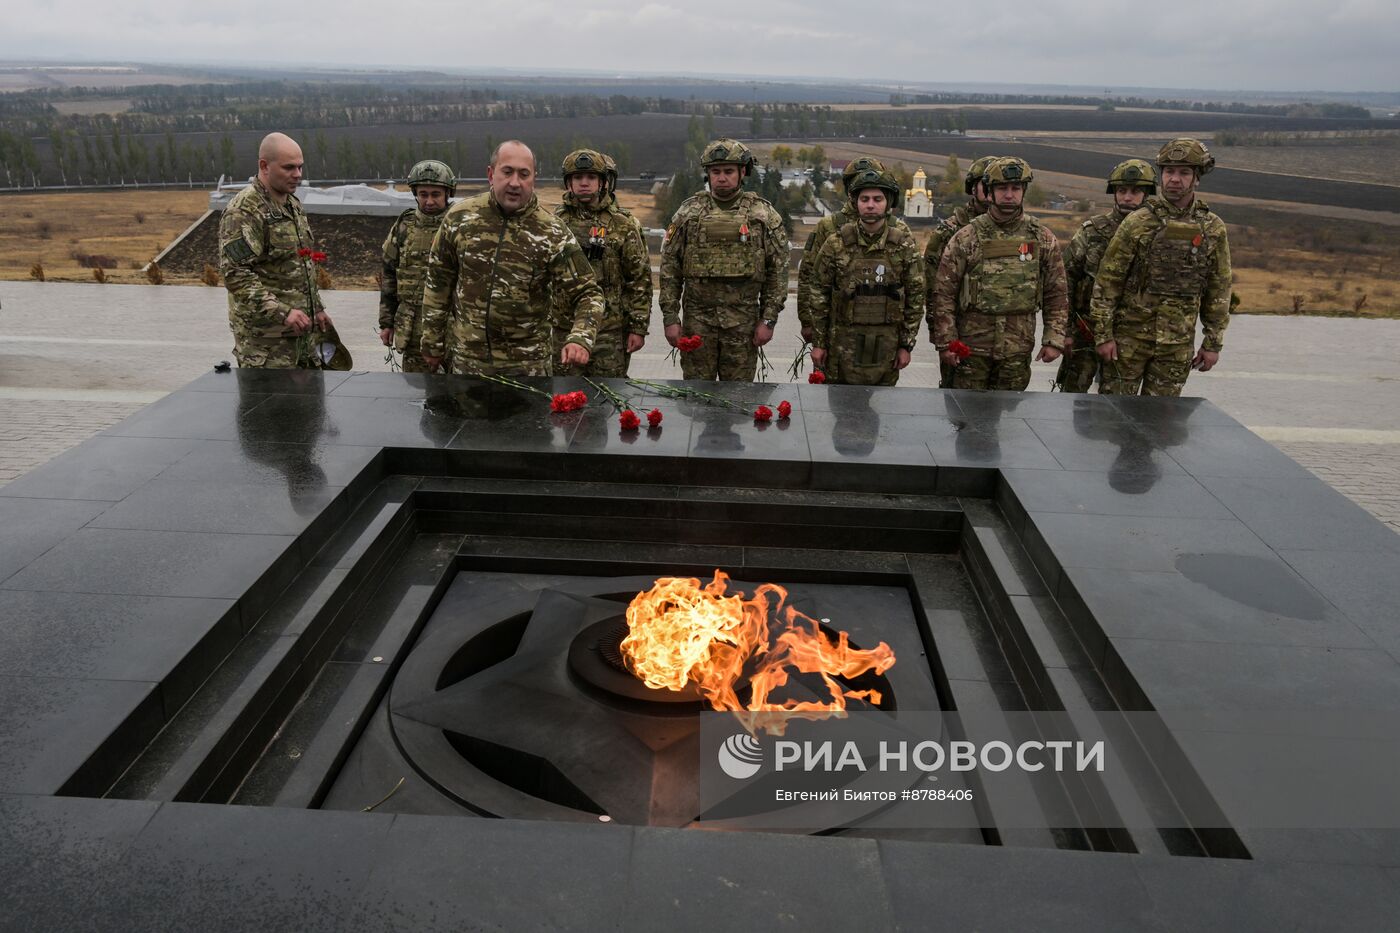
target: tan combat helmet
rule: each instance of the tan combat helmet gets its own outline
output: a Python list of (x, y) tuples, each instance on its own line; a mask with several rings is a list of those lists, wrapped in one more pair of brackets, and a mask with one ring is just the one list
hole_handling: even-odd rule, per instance
[(1117, 164), (1108, 177), (1106, 193), (1112, 194), (1118, 187), (1134, 187), (1145, 188), (1148, 195), (1156, 194), (1156, 172), (1150, 164), (1141, 159), (1130, 159)]
[(899, 206), (902, 190), (898, 182), (891, 173), (885, 170), (871, 170), (862, 171), (847, 184), (847, 195), (852, 204), (856, 203), (860, 191), (869, 188), (878, 188), (886, 192), (887, 198), (887, 213)]
[(740, 166), (742, 176), (747, 177), (752, 173), (756, 160), (750, 149), (742, 143), (730, 138), (720, 138), (709, 143), (701, 153), (700, 162), (703, 170), (715, 165), (730, 164)]
[(870, 171), (884, 172), (885, 168), (881, 162), (873, 157), (863, 156), (850, 161), (842, 173), (843, 190), (849, 195), (851, 191), (851, 182), (859, 174)]
[(1198, 177), (1209, 173), (1215, 166), (1215, 159), (1198, 139), (1186, 137), (1175, 139), (1167, 143), (1160, 149), (1156, 161), (1158, 168), (1174, 165), (1182, 165), (1189, 166), (1196, 170)]
[(964, 188), (967, 195), (972, 195), (976, 186), (981, 180), (990, 164), (1000, 157), (992, 156), (985, 156), (977, 159), (971, 164), (965, 176)]
[(1034, 178), (1033, 172), (1029, 164), (1023, 159), (1012, 157), (1002, 157), (993, 160), (987, 167), (983, 176), (983, 181), (989, 191), (994, 185), (1022, 183), (1029, 187)]
[(601, 152), (591, 149), (582, 148), (570, 152), (563, 160), (561, 168), (563, 186), (567, 189), (570, 176), (577, 173), (593, 173), (599, 177), (601, 195), (609, 190), (610, 183), (615, 176), (609, 172), (609, 159)]
[(606, 176), (605, 183), (606, 181), (607, 190), (615, 192), (619, 175), (618, 165), (614, 159), (606, 153), (602, 153)]
[(409, 172), (407, 180), (410, 190), (415, 192), (418, 185), (433, 185), (443, 187), (447, 189), (449, 196), (455, 193), (456, 181), (453, 171), (446, 163), (438, 160), (424, 160), (413, 165)]

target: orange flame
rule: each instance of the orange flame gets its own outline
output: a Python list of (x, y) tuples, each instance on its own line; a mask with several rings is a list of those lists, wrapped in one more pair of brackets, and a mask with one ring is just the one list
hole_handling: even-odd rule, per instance
[[(726, 594), (728, 575), (717, 569), (713, 580), (702, 587), (697, 578), (659, 578), (651, 590), (634, 597), (626, 612), (629, 633), (620, 646), (629, 669), (650, 688), (680, 691), (692, 682), (714, 709), (734, 712), (751, 732), (758, 728), (781, 735), (788, 717), (819, 719), (843, 713), (847, 699), (862, 699), (877, 705), (882, 699), (877, 690), (848, 690), (834, 678), (853, 678), (867, 672), (882, 674), (896, 662), (893, 652), (884, 641), (870, 651), (852, 648), (844, 631), (833, 642), (816, 621), (786, 604), (787, 590), (775, 584), (762, 584), (748, 600), (743, 593)], [(770, 701), (773, 692), (785, 686), (792, 672), (820, 675), (830, 701)], [(752, 694), (747, 704), (741, 702), (736, 691), (747, 666), (754, 670), (748, 679)], [(784, 619), (775, 638), (770, 628), (770, 594), (776, 597), (775, 613)]]

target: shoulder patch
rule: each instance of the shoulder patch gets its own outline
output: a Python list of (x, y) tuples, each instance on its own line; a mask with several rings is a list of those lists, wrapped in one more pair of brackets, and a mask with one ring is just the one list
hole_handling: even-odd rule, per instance
[(242, 263), (254, 258), (255, 253), (241, 234), (225, 242), (222, 248), (223, 255), (230, 263)]

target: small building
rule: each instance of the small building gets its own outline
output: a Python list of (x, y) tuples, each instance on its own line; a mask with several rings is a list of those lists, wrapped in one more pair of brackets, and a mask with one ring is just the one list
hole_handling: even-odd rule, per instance
[(932, 198), (927, 186), (927, 177), (924, 171), (920, 166), (913, 176), (911, 183), (912, 187), (906, 190), (903, 209), (904, 216), (909, 220), (933, 221), (934, 217), (934, 207)]

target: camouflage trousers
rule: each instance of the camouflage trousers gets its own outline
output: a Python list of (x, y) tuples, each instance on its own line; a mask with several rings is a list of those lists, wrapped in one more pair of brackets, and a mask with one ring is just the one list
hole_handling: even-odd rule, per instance
[(1082, 347), (1076, 346), (1073, 351), (1062, 356), (1056, 379), (1061, 391), (1069, 393), (1086, 393), (1092, 388), (1099, 368), (1099, 358), (1094, 346)]
[(447, 361), (446, 371), (457, 375), (502, 375), (515, 377), (526, 376), (549, 376), (553, 374), (552, 360), (548, 358), (540, 359), (519, 359), (504, 351), (495, 351), (489, 359), (484, 356), (470, 356), (454, 353)]
[(758, 348), (752, 343), (756, 322), (750, 322), (730, 327), (721, 327), (711, 321), (692, 315), (683, 322), (683, 334), (702, 337), (702, 346), (680, 356), (683, 377), (688, 380), (754, 381), (758, 358)]
[(1029, 354), (1012, 358), (995, 359), (989, 356), (979, 355), (970, 356), (960, 361), (953, 371), (952, 387), (959, 389), (983, 389), (1024, 391), (1029, 384), (1031, 375)]
[(321, 369), (320, 360), (307, 352), (309, 347), (297, 337), (240, 337), (236, 336), (233, 352), (240, 368)]
[(632, 355), (626, 352), (628, 331), (624, 327), (599, 332), (595, 340), (589, 363), (582, 367), (574, 365), (563, 366), (558, 360), (569, 335), (570, 330), (557, 328), (553, 331), (554, 375), (587, 376), (602, 378), (626, 378)]
[(425, 373), (430, 371), (423, 359), (421, 352), (421, 332), (416, 318), (414, 325), (411, 329), (406, 340), (398, 340), (399, 333), (395, 330), (393, 345), (395, 349), (401, 351), (401, 367), (403, 372), (410, 373)]
[(1118, 360), (1104, 362), (1100, 388), (1100, 394), (1112, 394), (1179, 397), (1190, 372), (1190, 363), (1194, 353), (1192, 345), (1159, 347), (1154, 341), (1120, 336), (1117, 340)]
[(837, 329), (832, 333), (826, 373), (830, 383), (853, 385), (893, 386), (898, 382), (899, 370), (895, 368), (895, 359), (898, 348), (898, 338), (895, 329), (890, 327), (850, 327)]

